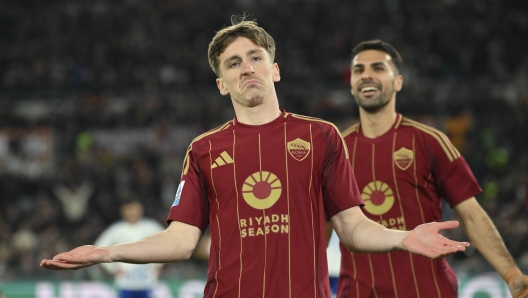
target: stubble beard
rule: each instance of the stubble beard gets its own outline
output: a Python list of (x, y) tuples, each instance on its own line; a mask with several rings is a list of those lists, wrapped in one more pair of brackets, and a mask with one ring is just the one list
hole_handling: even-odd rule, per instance
[(258, 90), (249, 90), (251, 91), (247, 93), (243, 95), (242, 94), (242, 99), (235, 99), (238, 103), (244, 106), (249, 107), (254, 107), (259, 105), (263, 103), (264, 101), (264, 95), (262, 91), (257, 89)]
[(383, 108), (390, 102), (390, 98), (389, 96), (385, 94), (381, 94), (376, 98), (367, 99), (363, 98), (359, 95), (354, 95), (356, 103), (364, 110), (370, 113), (374, 113), (377, 112)]
[(391, 90), (387, 90), (381, 89), (380, 94), (376, 97), (366, 98), (361, 95), (361, 91), (355, 89), (352, 93), (357, 104), (364, 110), (369, 113), (375, 113), (379, 111), (389, 104), (392, 98), (391, 94), (393, 89), (391, 87)]

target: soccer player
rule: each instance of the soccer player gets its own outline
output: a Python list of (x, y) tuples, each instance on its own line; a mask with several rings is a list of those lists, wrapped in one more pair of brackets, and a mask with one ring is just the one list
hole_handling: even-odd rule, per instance
[[(378, 40), (361, 42), (352, 50), (351, 75), (351, 92), (359, 106), (360, 122), (342, 133), (349, 151), (350, 161), (364, 204), (363, 211), (371, 219), (389, 228), (402, 231), (411, 230), (424, 223), (440, 221), (442, 198), (454, 209), (467, 234), (476, 247), (504, 279), (514, 297), (528, 297), (528, 277), (523, 275), (508, 252), (492, 221), (474, 198), (481, 190), (465, 160), (442, 132), (407, 118), (396, 112), (396, 94), (403, 86), (402, 60), (398, 52), (388, 43)], [(362, 254), (350, 252), (342, 245), (341, 277), (339, 283), (338, 297), (457, 297), (457, 282), (456, 277), (444, 258), (431, 259), (411, 252), (401, 251), (378, 254)]]
[[(138, 201), (134, 200), (130, 200), (122, 203), (120, 207), (120, 213), (122, 220), (115, 222), (104, 231), (101, 234), (95, 242), (95, 246), (107, 246), (136, 241), (164, 230), (161, 224), (154, 220), (143, 217), (144, 210), (143, 205)], [(115, 285), (117, 289), (120, 298), (148, 298), (152, 297), (152, 290), (158, 279), (161, 268), (161, 264), (131, 264), (115, 262), (116, 263), (105, 263), (101, 264), (105, 270), (114, 276)]]
[(210, 44), (208, 52), (210, 65), (218, 77), (215, 82), (221, 94), (230, 96), (235, 112), (234, 119), (198, 137), (190, 144), (183, 165), (182, 175), (175, 199), (168, 216), (169, 227), (164, 231), (136, 242), (106, 247), (83, 246), (41, 262), (42, 267), (56, 270), (81, 268), (102, 262), (129, 262), (134, 263), (171, 262), (188, 259), (206, 228), (210, 227), (211, 243), (207, 284), (204, 290), (204, 297), (330, 297), (326, 251), (325, 219), (330, 219), (342, 242), (352, 251), (379, 252), (404, 249), (434, 258), (465, 250), (469, 243), (450, 240), (439, 234), (439, 230), (458, 227), (457, 221), (425, 224), (412, 231), (391, 230), (366, 218), (359, 207), (363, 203), (356, 186), (343, 140), (335, 126), (321, 120), (293, 114), (280, 109), (274, 84), (280, 80), (279, 66), (274, 62), (275, 43), (271, 36), (254, 22), (242, 19), (217, 32)]

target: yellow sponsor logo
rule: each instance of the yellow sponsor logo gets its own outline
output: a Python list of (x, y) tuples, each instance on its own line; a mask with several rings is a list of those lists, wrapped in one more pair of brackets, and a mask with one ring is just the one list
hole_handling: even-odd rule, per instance
[[(365, 210), (372, 215), (382, 216), (391, 210), (395, 203), (395, 197), (393, 192), (389, 185), (380, 181), (373, 181), (363, 188), (362, 195), (365, 205)], [(399, 216), (399, 217), (377, 220), (378, 223), (390, 229), (401, 230), (406, 230), (405, 220), (403, 216)]]
[[(261, 171), (250, 175), (245, 181), (242, 187), (242, 191), (243, 197), (247, 204), (256, 209), (262, 210), (270, 208), (279, 200), (282, 190), (282, 185), (279, 179), (275, 174), (265, 171)], [(272, 233), (289, 233), (289, 218), (288, 214), (271, 214), (266, 216), (242, 218), (239, 221), (241, 236), (242, 238), (266, 235)]]
[(232, 164), (233, 162), (233, 161), (229, 154), (225, 151), (224, 150), (211, 166), (212, 169), (228, 164)]
[(362, 193), (362, 197), (364, 201), (365, 205), (365, 209), (370, 213), (374, 215), (380, 215), (384, 214), (390, 210), (394, 204), (395, 200), (393, 192), (389, 185), (383, 182), (379, 181), (373, 181), (364, 187)]
[(380, 224), (390, 229), (399, 230), (406, 230), (406, 228), (405, 221), (403, 216), (400, 216), (400, 217), (385, 219), (376, 221)]
[(289, 216), (286, 214), (272, 214), (268, 216), (255, 217), (251, 217), (244, 219), (240, 219), (241, 238), (258, 236), (265, 235), (272, 233), (283, 233), (287, 234), (289, 231)]
[(282, 189), (281, 183), (278, 177), (272, 173), (265, 171), (257, 172), (249, 176), (245, 181), (242, 187), (242, 192), (244, 200), (252, 207), (256, 209), (268, 209), (276, 203), (280, 197)]

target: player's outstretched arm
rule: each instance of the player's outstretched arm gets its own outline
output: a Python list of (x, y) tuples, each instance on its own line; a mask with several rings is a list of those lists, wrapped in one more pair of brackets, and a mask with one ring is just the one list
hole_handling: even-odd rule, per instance
[(454, 207), (456, 214), (468, 236), (478, 250), (503, 278), (508, 285), (511, 293), (514, 298), (524, 298), (528, 297), (528, 276), (522, 274), (505, 245), (500, 235), (492, 221), (487, 214), (473, 196)]
[(332, 223), (342, 243), (351, 251), (372, 253), (387, 252), (397, 250), (406, 250), (432, 258), (436, 258), (444, 256), (460, 251), (464, 251), (470, 244), (466, 242), (458, 242), (446, 238), (439, 233), (443, 229), (452, 229), (458, 227), (458, 222), (454, 221), (444, 222), (439, 223), (435, 222), (421, 225), (410, 231), (399, 231), (389, 229), (367, 218), (358, 206), (342, 211), (331, 218)]
[(202, 234), (201, 230), (194, 226), (179, 222), (173, 221), (166, 230), (152, 235), (136, 242), (128, 243), (105, 247), (101, 247), (88, 245), (79, 247), (67, 252), (61, 253), (53, 257), (53, 259), (45, 259), (41, 261), (40, 266), (44, 268), (55, 270), (74, 270), (90, 266), (101, 263), (116, 262), (121, 262), (138, 264), (153, 263), (165, 263), (178, 261), (188, 259), (191, 255), (199, 240)]

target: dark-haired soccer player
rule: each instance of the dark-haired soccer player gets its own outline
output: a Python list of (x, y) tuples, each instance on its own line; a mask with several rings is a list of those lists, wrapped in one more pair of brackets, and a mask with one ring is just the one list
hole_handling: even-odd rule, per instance
[(449, 240), (438, 234), (439, 230), (459, 226), (456, 221), (423, 225), (410, 232), (390, 230), (365, 217), (359, 207), (362, 201), (354, 180), (345, 146), (337, 129), (329, 123), (316, 119), (293, 114), (280, 110), (274, 84), (280, 80), (279, 67), (274, 61), (275, 43), (269, 34), (254, 22), (242, 20), (217, 32), (209, 47), (209, 62), (217, 76), (216, 83), (222, 95), (230, 95), (236, 116), (233, 120), (196, 138), (189, 147), (184, 163), (179, 187), (168, 217), (169, 227), (162, 232), (133, 243), (106, 247), (84, 246), (41, 262), (41, 266), (50, 269), (76, 269), (102, 262), (129, 262), (133, 263), (172, 262), (189, 258), (204, 231), (209, 225), (211, 237), (211, 247), (207, 285), (204, 291), (204, 297), (330, 297), (326, 254), (325, 221), (330, 218), (342, 242), (352, 251), (380, 252), (403, 249), (435, 258), (466, 249), (469, 244)]
[[(413, 229), (422, 224), (441, 220), (442, 197), (454, 209), (471, 240), (507, 283), (514, 297), (528, 297), (528, 277), (522, 274), (510, 255), (491, 220), (474, 198), (481, 190), (465, 160), (442, 132), (402, 116), (395, 109), (396, 94), (403, 86), (402, 60), (398, 52), (388, 43), (378, 40), (361, 42), (353, 50), (351, 68), (351, 91), (359, 107), (360, 123), (351, 127), (342, 134), (348, 147), (351, 165), (364, 201), (363, 211), (371, 219), (391, 229), (404, 231)], [(341, 275), (339, 285), (338, 297), (457, 297), (457, 282), (456, 277), (444, 258), (432, 259), (409, 252), (402, 251), (378, 254), (367, 254), (351, 253), (342, 245)]]

